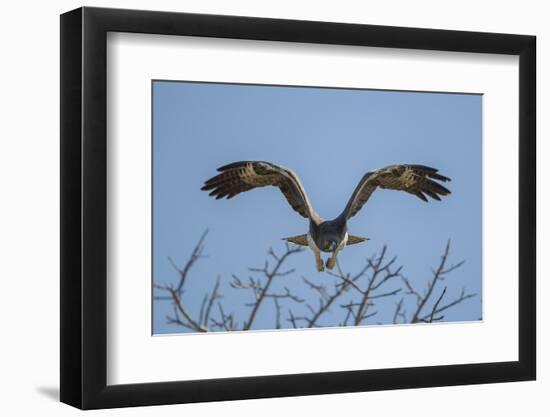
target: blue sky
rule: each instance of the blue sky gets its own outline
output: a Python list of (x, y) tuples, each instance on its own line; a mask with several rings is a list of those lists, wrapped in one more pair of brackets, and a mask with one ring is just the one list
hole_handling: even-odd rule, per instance
[[(188, 276), (182, 301), (193, 315), (197, 315), (205, 292), (211, 289), (216, 277), (220, 275), (223, 307), (243, 322), (248, 316), (252, 294), (229, 288), (232, 273), (246, 280), (251, 275), (247, 267), (263, 267), (269, 246), (283, 252), (282, 237), (306, 233), (308, 222), (295, 213), (278, 190), (272, 187), (253, 190), (229, 200), (215, 200), (199, 189), (203, 182), (215, 174), (219, 166), (239, 160), (267, 160), (293, 169), (299, 176), (313, 205), (322, 217), (329, 219), (339, 215), (363, 173), (394, 163), (414, 163), (432, 166), (451, 179), (451, 195), (443, 200), (426, 203), (406, 193), (383, 190), (376, 191), (366, 205), (348, 224), (350, 233), (371, 238), (367, 243), (346, 248), (338, 257), (343, 268), (353, 273), (365, 265), (365, 259), (381, 250), (386, 243), (389, 255), (398, 257), (396, 264), (403, 265), (403, 273), (418, 290), (425, 290), (433, 267), (437, 266), (447, 240), (451, 239), (451, 262), (466, 261), (463, 266), (449, 275), (441, 285), (447, 285), (446, 300), (458, 296), (462, 288), (478, 295), (445, 312), (445, 321), (477, 320), (481, 317), (482, 263), (481, 220), (482, 96), (475, 95), (179, 82), (153, 81), (153, 203), (154, 207), (153, 254), (153, 278), (158, 284), (176, 282), (177, 276), (167, 257), (183, 266), (204, 229), (210, 229), (204, 246), (208, 258), (199, 261)], [(312, 253), (308, 250), (292, 257), (287, 264), (297, 272), (274, 281), (273, 289), (281, 292), (286, 285), (307, 301), (301, 304), (283, 301), (281, 324), (287, 328), (287, 306), (297, 315), (307, 313), (306, 302), (315, 303), (314, 293), (302, 282), (302, 276), (331, 288), (336, 279), (324, 273), (317, 273)], [(153, 333), (172, 333), (188, 330), (166, 323), (166, 315), (173, 313), (169, 301), (153, 301)], [(389, 323), (400, 295), (377, 300), (372, 310), (378, 312), (367, 324)], [(266, 300), (252, 329), (274, 328), (273, 302)], [(325, 317), (322, 325), (337, 325), (346, 312), (336, 304)], [(405, 297), (406, 310), (413, 311), (414, 299)], [(337, 304), (348, 303), (351, 295), (340, 300)]]

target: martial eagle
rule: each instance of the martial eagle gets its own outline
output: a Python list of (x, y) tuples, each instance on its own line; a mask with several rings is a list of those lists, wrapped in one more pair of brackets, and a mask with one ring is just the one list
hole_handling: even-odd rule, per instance
[(447, 196), (451, 192), (435, 180), (443, 182), (451, 181), (448, 177), (438, 174), (438, 170), (424, 165), (406, 164), (391, 165), (365, 174), (359, 182), (342, 213), (333, 220), (325, 220), (320, 217), (311, 205), (307, 195), (297, 175), (291, 170), (269, 162), (257, 161), (242, 161), (229, 164), (218, 168), (219, 174), (206, 181), (201, 189), (210, 192), (209, 194), (217, 199), (225, 198), (230, 199), (238, 194), (258, 187), (275, 186), (279, 188), (292, 208), (303, 217), (309, 219), (309, 233), (283, 239), (298, 245), (309, 246), (315, 256), (317, 270), (321, 272), (325, 269), (319, 252), (333, 253), (326, 262), (326, 268), (333, 269), (338, 252), (346, 246), (363, 242), (369, 238), (347, 235), (347, 221), (359, 211), (377, 188), (405, 191), (427, 202), (429, 197), (439, 201), (441, 196)]

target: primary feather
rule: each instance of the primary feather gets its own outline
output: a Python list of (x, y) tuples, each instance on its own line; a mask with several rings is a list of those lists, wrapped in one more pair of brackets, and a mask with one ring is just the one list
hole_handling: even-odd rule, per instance
[(279, 188), (292, 208), (302, 216), (318, 222), (319, 217), (311, 205), (304, 189), (295, 173), (289, 169), (272, 163), (260, 161), (243, 161), (229, 164), (218, 168), (219, 174), (206, 181), (201, 189), (210, 192), (209, 194), (217, 199), (224, 198), (230, 199), (240, 193), (256, 188), (268, 186), (275, 186)]
[(428, 196), (439, 201), (441, 196), (445, 196), (451, 193), (448, 189), (436, 181), (447, 182), (451, 179), (439, 174), (437, 169), (422, 165), (404, 164), (388, 166), (373, 172), (369, 172), (363, 176), (353, 193), (342, 214), (347, 219), (353, 217), (363, 206), (377, 188), (405, 191), (427, 202)]

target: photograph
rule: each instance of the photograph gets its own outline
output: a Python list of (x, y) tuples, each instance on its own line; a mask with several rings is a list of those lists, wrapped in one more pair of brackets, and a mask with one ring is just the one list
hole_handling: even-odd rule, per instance
[(483, 320), (482, 227), (482, 94), (435, 91), (406, 91), (332, 87), (228, 83), (154, 79), (151, 85), (152, 95), (152, 335), (193, 334), (213, 332), (297, 330), (354, 326), (454, 325)]
[(189, 417), (333, 417), (350, 414), (414, 417), (547, 416), (550, 362), (543, 357), (550, 347), (550, 278), (550, 215), (550, 173), (547, 117), (541, 117), (541, 99), (549, 104), (550, 25), (544, 2), (440, 2), (434, 0), (378, 2), (207, 0), (167, 1), (105, 0), (46, 2), (5, 2), (3, 9), (3, 84), (2, 238), (3, 316), (1, 416), (82, 416), (89, 409), (92, 417)]

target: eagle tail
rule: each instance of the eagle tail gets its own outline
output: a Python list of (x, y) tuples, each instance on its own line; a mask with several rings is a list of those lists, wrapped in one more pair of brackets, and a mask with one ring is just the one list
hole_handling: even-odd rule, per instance
[(304, 246), (308, 246), (307, 235), (308, 234), (304, 234), (295, 236), (290, 237), (286, 237), (282, 239), (285, 240), (294, 244)]
[(369, 240), (369, 238), (356, 236), (352, 235), (348, 235), (348, 239), (346, 245), (347, 246), (364, 242), (365, 241)]

